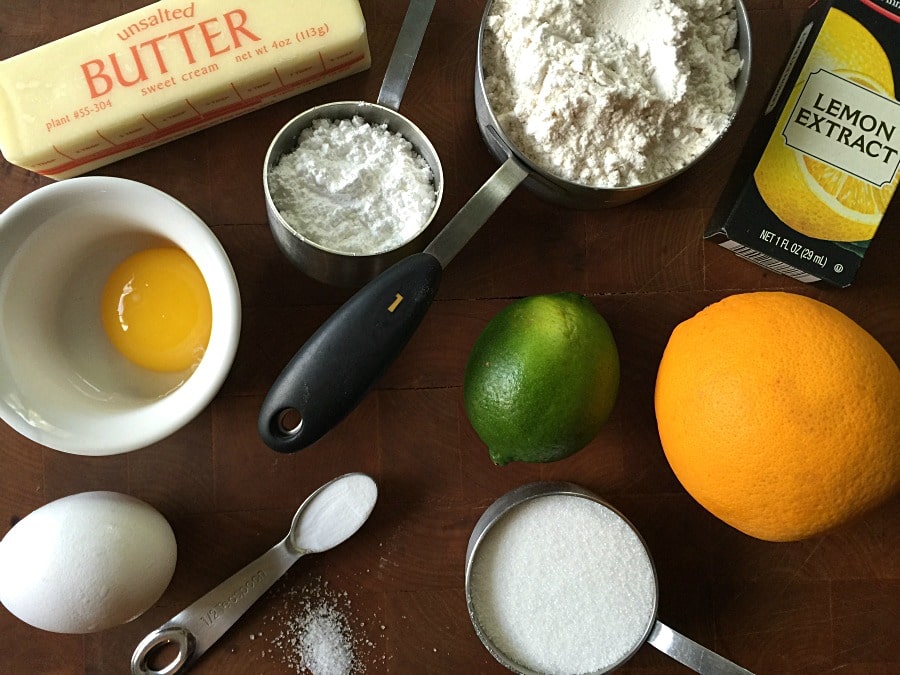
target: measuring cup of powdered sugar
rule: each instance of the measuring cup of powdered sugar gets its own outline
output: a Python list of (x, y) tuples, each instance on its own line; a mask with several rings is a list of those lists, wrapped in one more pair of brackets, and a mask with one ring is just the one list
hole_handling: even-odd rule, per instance
[(269, 225), (279, 248), (297, 267), (316, 280), (338, 286), (357, 287), (397, 261), (423, 247), (422, 236), (438, 210), (443, 192), (443, 171), (437, 152), (425, 134), (406, 117), (397, 112), (436, 0), (413, 0), (410, 4), (396, 42), (376, 103), (349, 101), (327, 103), (313, 108), (292, 119), (277, 133), (265, 156), (263, 181)]
[(528, 483), (503, 495), (485, 510), (470, 535), (465, 561), (465, 590), (468, 609), (475, 631), (490, 653), (509, 670), (526, 675), (590, 675), (610, 672), (627, 661), (647, 642), (695, 672), (711, 675), (746, 675), (750, 672), (676, 632), (657, 619), (658, 591), (656, 572), (646, 545), (637, 530), (621, 513), (589, 491), (566, 481)]
[[(741, 0), (583, 0), (490, 0), (485, 8), (479, 35), (475, 88), (476, 114), (486, 143), (503, 164), (421, 251), (410, 254), (371, 280), (324, 322), (293, 357), (268, 392), (258, 419), (258, 431), (267, 445), (279, 452), (295, 452), (316, 442), (354, 409), (411, 338), (435, 297), (443, 269), (521, 183), (545, 199), (564, 206), (596, 208), (626, 203), (650, 192), (697, 162), (726, 131), (743, 99), (751, 62), (748, 18)], [(566, 133), (595, 126), (608, 131), (607, 137)], [(597, 186), (578, 181), (583, 177), (615, 179), (615, 184)], [(581, 70), (592, 73), (590, 83), (565, 84)], [(604, 30), (611, 21), (630, 39)], [(504, 56), (501, 47), (521, 43), (520, 49)], [(559, 159), (559, 169), (540, 165)], [(523, 88), (522, 101), (510, 93)], [(561, 176), (572, 169), (577, 175)]]

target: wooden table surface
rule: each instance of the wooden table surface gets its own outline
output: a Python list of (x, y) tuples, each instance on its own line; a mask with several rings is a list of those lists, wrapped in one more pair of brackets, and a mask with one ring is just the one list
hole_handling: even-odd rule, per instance
[[(758, 673), (900, 674), (900, 547), (898, 543), (898, 499), (832, 534), (797, 543), (767, 543), (739, 534), (704, 511), (683, 491), (664, 459), (656, 432), (652, 396), (657, 365), (671, 329), (706, 305), (732, 293), (772, 288), (807, 294), (841, 309), (879, 339), (896, 361), (900, 359), (900, 206), (893, 204), (852, 288), (807, 285), (763, 270), (702, 239), (701, 233), (802, 19), (806, 0), (748, 0), (754, 43), (751, 86), (738, 120), (715, 151), (690, 171), (637, 203), (601, 212), (568, 211), (549, 205), (520, 187), (447, 269), (437, 299), (409, 346), (355, 412), (317, 445), (295, 455), (278, 455), (263, 444), (256, 432), (257, 414), (267, 389), (294, 351), (350, 293), (305, 278), (277, 249), (266, 224), (261, 177), (263, 156), (274, 133), (290, 118), (317, 103), (351, 99), (375, 100), (405, 8), (400, 0), (362, 0), (374, 61), (370, 70), (95, 171), (149, 183), (183, 201), (207, 222), (230, 255), (242, 293), (243, 323), (240, 347), (229, 377), (213, 403), (188, 426), (154, 446), (116, 457), (86, 458), (42, 448), (0, 424), (0, 532), (51, 499), (100, 488), (132, 494), (154, 505), (173, 525), (179, 546), (175, 578), (155, 607), (125, 626), (87, 636), (53, 634), (32, 628), (0, 609), (0, 674), (122, 674), (139, 639), (282, 538), (296, 508), (311, 490), (345, 471), (367, 471), (379, 482), (380, 498), (372, 518), (354, 538), (329, 553), (303, 559), (195, 666), (198, 673), (291, 673), (296, 655), (280, 634), (290, 635), (306, 606), (331, 605), (347, 623), (360, 669), (372, 673), (506, 673), (481, 646), (466, 612), (463, 583), (465, 547), (473, 525), (486, 506), (509, 489), (539, 479), (574, 480), (608, 499), (638, 525), (655, 559), (660, 582), (660, 617), (665, 623)], [(609, 322), (622, 352), (622, 382), (615, 411), (597, 439), (574, 457), (554, 464), (495, 467), (466, 419), (460, 394), (464, 367), (472, 343), (490, 318), (515, 297), (564, 290), (585, 293)], [(483, 5), (479, 0), (439, 1), (401, 108), (435, 143), (447, 178), (439, 220), (447, 220), (497, 167), (476, 130), (472, 88), (477, 32)], [(5, 58), (142, 5), (141, 0), (4, 0), (0, 5), (0, 57)], [(3, 162), (0, 166), (0, 209), (50, 181)], [(622, 672), (675, 673), (685, 669), (645, 645)]]

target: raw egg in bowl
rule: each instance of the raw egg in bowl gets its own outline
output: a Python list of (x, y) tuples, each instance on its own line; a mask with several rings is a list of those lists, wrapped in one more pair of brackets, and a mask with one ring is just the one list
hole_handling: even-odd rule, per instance
[(79, 177), (45, 186), (19, 200), (0, 215), (0, 418), (29, 439), (56, 450), (84, 455), (107, 455), (130, 451), (155, 443), (185, 425), (209, 404), (221, 386), (233, 363), (240, 332), (241, 312), (237, 282), (228, 257), (211, 229), (185, 205), (155, 188), (133, 181), (109, 177)]

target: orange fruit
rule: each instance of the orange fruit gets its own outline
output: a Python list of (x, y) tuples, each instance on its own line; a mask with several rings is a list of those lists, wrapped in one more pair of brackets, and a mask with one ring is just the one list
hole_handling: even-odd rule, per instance
[(805, 296), (778, 292), (753, 292), (731, 296), (710, 306), (675, 328), (665, 349), (656, 379), (655, 406), (659, 435), (668, 463), (686, 490), (712, 514), (746, 534), (769, 541), (793, 541), (817, 535), (850, 520), (888, 499), (900, 489), (900, 372), (890, 355), (870, 334), (838, 310)]

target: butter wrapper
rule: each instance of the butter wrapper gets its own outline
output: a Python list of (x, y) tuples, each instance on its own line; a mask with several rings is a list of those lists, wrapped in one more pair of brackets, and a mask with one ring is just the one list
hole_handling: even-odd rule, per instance
[(364, 18), (358, 0), (277, 0), (194, 0), (190, 2), (163, 0), (0, 62), (0, 150), (8, 162), (56, 180), (74, 176), (368, 68), (371, 62)]

